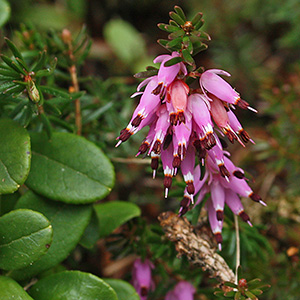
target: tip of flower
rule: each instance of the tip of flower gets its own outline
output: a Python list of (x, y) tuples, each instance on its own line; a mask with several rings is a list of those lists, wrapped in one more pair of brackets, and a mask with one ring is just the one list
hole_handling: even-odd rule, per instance
[(218, 243), (218, 250), (221, 251), (222, 251), (222, 244), (220, 243)]
[(156, 175), (156, 170), (154, 168), (153, 173), (153, 174), (152, 178), (155, 179)]
[(168, 196), (168, 188), (166, 188), (165, 191), (165, 198), (169, 197)]
[(140, 151), (134, 156), (137, 157), (142, 153)]
[(254, 226), (252, 224), (249, 219), (247, 222), (251, 228), (252, 227)]
[(122, 142), (122, 140), (119, 140), (115, 146), (117, 148)]
[(255, 142), (251, 139), (248, 140), (253, 144), (255, 144)]
[(256, 109), (249, 106), (246, 108), (249, 108), (247, 109), (256, 113), (258, 113), (258, 111)]
[(264, 201), (260, 200), (258, 202), (264, 206), (268, 206), (267, 205)]

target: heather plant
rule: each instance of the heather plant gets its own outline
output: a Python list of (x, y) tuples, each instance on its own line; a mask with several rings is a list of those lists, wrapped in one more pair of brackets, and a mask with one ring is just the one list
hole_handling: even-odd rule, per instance
[[(271, 103), (263, 112), (275, 117), (289, 128), (273, 123), (268, 129), (276, 134), (276, 141), (267, 146), (241, 125), (239, 114), (253, 120), (257, 118), (256, 102), (248, 97), (252, 92), (234, 89), (232, 82), (230, 64), (223, 70), (202, 66), (203, 53), (213, 41), (203, 28), (202, 12), (189, 19), (179, 6), (175, 6), (168, 24), (157, 24), (166, 36), (158, 41), (161, 47), (154, 61), (147, 52), (144, 39), (127, 23), (118, 19), (108, 22), (103, 34), (115, 57), (107, 66), (106, 71), (117, 65), (116, 76), (98, 76), (88, 72), (97, 66), (92, 41), (85, 26), (79, 30), (39, 28), (31, 22), (26, 22), (2, 39), (0, 73), (0, 132), (2, 140), (0, 179), (0, 269), (0, 296), (4, 299), (165, 299), (169, 300), (225, 298), (234, 299), (257, 299), (268, 286), (260, 266), (266, 265), (273, 250), (263, 233), (267, 228), (257, 222), (254, 211), (270, 211), (270, 204), (257, 194), (251, 175), (237, 164), (235, 158), (236, 151), (249, 153), (249, 147), (263, 159), (267, 156), (279, 174), (286, 162), (296, 175), (297, 171), (291, 155), (281, 155), (285, 149), (279, 141), (286, 138), (285, 145), (291, 142), (286, 135), (286, 131), (297, 129), (293, 121), (297, 112), (288, 110), (281, 100), (274, 104), (273, 96), (293, 102), (297, 96), (297, 81), (291, 89), (280, 85), (269, 74), (261, 84), (261, 95)], [(134, 79), (120, 75), (123, 70), (138, 71)], [(134, 148), (142, 139), (143, 133), (146, 137), (136, 151), (136, 158), (132, 158)], [(2, 26), (9, 18), (9, 9), (0, 18)], [(144, 181), (151, 173), (154, 180)], [(294, 258), (297, 248), (289, 251)], [(149, 65), (144, 72), (140, 67), (145, 64)], [(285, 108), (288, 114), (279, 114)]]

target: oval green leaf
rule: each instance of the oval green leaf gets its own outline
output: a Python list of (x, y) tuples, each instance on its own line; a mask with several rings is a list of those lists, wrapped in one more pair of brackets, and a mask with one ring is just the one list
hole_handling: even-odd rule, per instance
[(0, 276), (0, 299), (11, 300), (33, 300), (24, 290), (19, 284), (12, 279), (8, 277), (2, 276)]
[(60, 273), (54, 274), (44, 278), (37, 282), (30, 290), (30, 295), (36, 300), (76, 300), (80, 299), (89, 300), (118, 300), (115, 291), (106, 283), (102, 280), (96, 276), (91, 274), (78, 271), (65, 271)]
[(29, 172), (31, 155), (30, 150), (30, 138), (27, 130), (22, 127), (17, 123), (9, 119), (2, 119), (0, 122), (0, 138), (1, 142), (0, 159), (0, 194), (5, 194), (12, 193), (18, 189), (22, 185), (26, 179)]
[(8, 2), (4, 0), (0, 0), (0, 27), (2, 27), (8, 20), (10, 16), (11, 9), (9, 4)]
[(128, 299), (133, 300), (140, 300), (140, 298), (135, 289), (132, 285), (125, 281), (118, 279), (102, 279), (111, 286), (117, 294), (118, 300)]
[(30, 191), (29, 191), (20, 198), (15, 208), (26, 208), (41, 212), (51, 223), (53, 230), (53, 237), (51, 246), (45, 255), (31, 265), (19, 270), (12, 271), (9, 275), (17, 280), (20, 280), (28, 278), (55, 266), (65, 259), (78, 243), (84, 231), (90, 220), (92, 209), (89, 205), (82, 206), (74, 205), (69, 205), (62, 203), (49, 200), (39, 196)]
[(32, 161), (30, 173), (25, 184), (37, 193), (51, 199), (74, 204), (81, 204), (90, 203), (103, 198), (110, 192), (114, 183), (114, 172), (113, 167), (110, 161), (98, 147), (84, 138), (73, 134), (58, 132), (53, 134), (50, 141), (45, 134), (38, 133), (31, 135), (32, 145)]
[(97, 215), (98, 220), (99, 224), (100, 237), (105, 237), (111, 233), (117, 228), (128, 221), (133, 218), (141, 215), (140, 208), (136, 205), (132, 203), (123, 201), (112, 201), (114, 202), (109, 202), (101, 204), (94, 205), (94, 209)]
[(19, 269), (31, 264), (46, 253), (52, 241), (52, 227), (49, 221), (41, 213), (26, 209), (20, 209), (18, 210), (14, 210), (4, 215), (0, 219), (0, 268), (7, 270), (12, 270)]

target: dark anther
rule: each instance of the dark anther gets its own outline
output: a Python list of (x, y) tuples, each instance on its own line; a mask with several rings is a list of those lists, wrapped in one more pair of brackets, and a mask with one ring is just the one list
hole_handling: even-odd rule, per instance
[(156, 154), (160, 154), (161, 152), (161, 142), (158, 140), (156, 140), (153, 146), (153, 147), (152, 151)]
[(174, 157), (173, 160), (172, 164), (173, 168), (179, 168), (181, 164), (181, 160), (179, 156), (178, 155)]
[(178, 112), (177, 116), (178, 114), (178, 118), (179, 124), (184, 123), (185, 125), (185, 117), (183, 112), (182, 111)]
[(168, 189), (171, 187), (172, 183), (172, 177), (168, 175), (165, 175), (163, 183), (165, 188), (169, 188)]
[(153, 170), (157, 170), (158, 168), (158, 166), (159, 162), (158, 157), (153, 157), (151, 160), (151, 167)]
[(239, 215), (242, 219), (245, 223), (246, 222), (250, 221), (250, 219), (248, 215), (243, 211), (242, 210), (239, 214)]
[(160, 94), (162, 87), (162, 83), (158, 84), (158, 86), (151, 92), (155, 95), (156, 95)]
[(123, 142), (124, 142), (129, 139), (129, 138), (132, 134), (132, 132), (131, 134), (127, 128), (126, 128), (122, 130), (121, 129), (120, 135), (118, 139), (122, 141)]
[(219, 165), (219, 170), (222, 177), (230, 177), (230, 174), (228, 170), (225, 166), (224, 163), (223, 165)]
[(138, 151), (140, 154), (144, 154), (148, 149), (149, 147), (149, 143), (146, 141), (144, 141), (140, 146), (138, 150)]
[(252, 200), (256, 202), (260, 202), (261, 198), (258, 194), (253, 193), (250, 195), (249, 196)]
[(187, 185), (187, 192), (192, 195), (195, 193), (195, 190), (193, 182), (188, 182)]
[(238, 170), (237, 170), (233, 172), (233, 175), (239, 179), (241, 179), (245, 178), (244, 173)]
[(249, 107), (249, 103), (244, 100), (241, 99), (240, 98), (236, 104), (237, 105), (241, 108), (243, 109), (247, 109)]
[(243, 141), (246, 143), (250, 140), (250, 136), (247, 132), (247, 130), (246, 132), (243, 128), (239, 133)]
[(135, 127), (138, 127), (143, 119), (142, 116), (138, 115), (132, 120), (131, 125)]
[(172, 141), (173, 134), (172, 130), (172, 126), (169, 126), (168, 130), (163, 142), (163, 150), (166, 150), (168, 148)]
[(219, 210), (216, 212), (217, 219), (218, 221), (222, 221), (224, 217), (224, 212)]
[(223, 240), (221, 233), (216, 233), (215, 236), (215, 238), (218, 244), (220, 244), (224, 241)]

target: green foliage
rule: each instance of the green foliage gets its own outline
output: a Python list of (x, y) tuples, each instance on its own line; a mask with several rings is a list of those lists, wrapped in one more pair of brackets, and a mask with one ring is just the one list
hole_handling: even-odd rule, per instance
[(140, 298), (133, 286), (128, 283), (125, 281), (118, 279), (104, 279), (104, 281), (112, 287), (116, 293), (118, 298), (118, 300), (126, 299), (135, 300), (139, 300)]
[(2, 299), (13, 300), (33, 300), (24, 290), (17, 282), (10, 278), (5, 276), (0, 276), (0, 296)]
[(51, 244), (53, 231), (50, 222), (41, 214), (31, 210), (21, 209), (19, 210), (14, 210), (5, 215), (0, 218), (0, 235), (2, 238), (0, 244), (0, 268), (7, 270), (11, 270), (20, 269), (29, 265), (30, 265), (46, 253)]
[(114, 290), (106, 283), (102, 280), (96, 276), (91, 274), (77, 271), (65, 271), (55, 274), (51, 275), (42, 279), (37, 283), (30, 289), (30, 293), (35, 300), (48, 300), (55, 299), (59, 300), (68, 299), (73, 300), (77, 299), (96, 300), (100, 300), (104, 299), (111, 300), (118, 300), (117, 296)]
[(0, 3), (0, 27), (2, 27), (8, 20), (10, 16), (11, 9), (9, 3), (5, 0), (1, 0)]
[(32, 148), (32, 158), (31, 171), (26, 182), (29, 187), (36, 192), (48, 198), (72, 204), (86, 204), (103, 198), (110, 192), (114, 182), (114, 173), (112, 165), (100, 149), (92, 143), (79, 136), (67, 133), (54, 133), (49, 141), (46, 134), (31, 134)]
[(0, 119), (0, 138), (2, 143), (0, 155), (0, 194), (5, 194), (12, 193), (18, 189), (25, 181), (28, 175), (30, 167), (31, 157), (31, 148), (29, 135), (27, 131), (16, 123), (9, 119)]
[(135, 205), (135, 204), (122, 201), (115, 201), (113, 202), (98, 204), (94, 205), (94, 209), (98, 218), (99, 226), (100, 237), (104, 237), (110, 234), (117, 228), (132, 218), (140, 216), (141, 212), (138, 206)]

